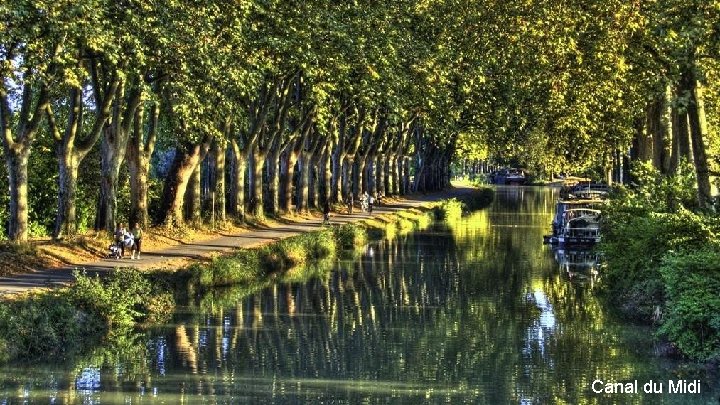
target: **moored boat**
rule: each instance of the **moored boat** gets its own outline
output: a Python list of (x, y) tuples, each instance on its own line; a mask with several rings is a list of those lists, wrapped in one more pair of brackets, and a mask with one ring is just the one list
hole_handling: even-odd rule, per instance
[(495, 184), (508, 185), (524, 185), (527, 180), (526, 176), (523, 170), (514, 168), (507, 169), (503, 169), (496, 173), (493, 177), (493, 181)]
[(561, 199), (556, 204), (555, 212), (552, 223), (552, 234), (544, 236), (544, 243), (555, 245), (591, 245), (597, 243), (600, 239), (600, 224), (599, 224), (601, 213), (600, 209), (605, 204), (605, 200), (598, 198), (574, 198), (572, 199)]

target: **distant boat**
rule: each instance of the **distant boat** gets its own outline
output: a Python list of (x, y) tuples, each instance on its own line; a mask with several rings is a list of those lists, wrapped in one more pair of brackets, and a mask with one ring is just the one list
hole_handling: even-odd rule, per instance
[(496, 184), (507, 185), (523, 185), (527, 182), (527, 178), (523, 170), (514, 168), (509, 168), (505, 169), (502, 169), (496, 173), (492, 177), (492, 182)]

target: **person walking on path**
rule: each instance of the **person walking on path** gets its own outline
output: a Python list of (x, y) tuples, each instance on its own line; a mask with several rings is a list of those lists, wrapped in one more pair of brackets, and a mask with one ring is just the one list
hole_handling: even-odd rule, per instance
[(134, 259), (140, 259), (141, 247), (141, 243), (143, 234), (143, 230), (141, 229), (140, 224), (136, 222), (131, 232), (133, 236), (134, 240), (133, 252), (131, 258)]
[(348, 214), (351, 215), (352, 215), (353, 211), (353, 196), (351, 192), (347, 198), (348, 210)]
[(124, 258), (125, 244), (125, 236), (127, 232), (122, 222), (117, 224), (117, 226), (114, 235), (114, 240), (117, 246), (120, 250), (120, 258)]
[(330, 224), (330, 211), (329, 202), (327, 201), (326, 200), (323, 209), (323, 225), (328, 224)]

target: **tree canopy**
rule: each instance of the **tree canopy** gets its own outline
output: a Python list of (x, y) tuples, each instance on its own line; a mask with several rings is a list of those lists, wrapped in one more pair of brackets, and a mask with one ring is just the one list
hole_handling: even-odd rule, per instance
[[(5, 236), (19, 241), (45, 228), (57, 238), (87, 226), (109, 230), (119, 219), (176, 223), (200, 219), (210, 197), (223, 201), (219, 210), (242, 220), (246, 212), (258, 215), (315, 207), (366, 192), (390, 194), (446, 187), (452, 161), (491, 161), (498, 164), (516, 163), (543, 175), (564, 171), (593, 171), (619, 181), (626, 159), (649, 160), (664, 173), (673, 174), (682, 158), (695, 164), (700, 204), (710, 200), (709, 179), (718, 163), (718, 57), (720, 53), (720, 9), (714, 2), (665, 0), (588, 2), (547, 0), (475, 1), (448, 0), (351, 2), (254, 0), (181, 2), (166, 0), (153, 2), (85, 0), (73, 2), (19, 1), (0, 3), (0, 115), (5, 163), (2, 187), (10, 189), (0, 214), (6, 221)], [(48, 223), (48, 204), (34, 194), (41, 189), (57, 196), (55, 223)], [(77, 183), (92, 185), (94, 191), (78, 190)]]

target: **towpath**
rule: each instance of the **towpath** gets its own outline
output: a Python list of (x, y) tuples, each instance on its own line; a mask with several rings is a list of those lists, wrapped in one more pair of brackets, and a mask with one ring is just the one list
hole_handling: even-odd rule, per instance
[[(74, 280), (73, 271), (77, 269), (84, 269), (89, 273), (105, 273), (121, 267), (133, 267), (141, 269), (176, 266), (191, 260), (207, 257), (216, 253), (231, 251), (232, 249), (253, 247), (303, 233), (318, 230), (321, 224), (321, 219), (311, 219), (307, 220), (289, 221), (264, 228), (251, 230), (237, 234), (227, 235), (206, 240), (184, 243), (154, 251), (143, 252), (139, 260), (124, 259), (120, 260), (104, 259), (90, 263), (74, 264), (63, 267), (39, 270), (0, 278), (0, 295), (17, 293), (42, 288), (64, 285)], [(335, 224), (353, 223), (385, 213), (390, 213), (420, 206), (424, 204), (470, 192), (470, 188), (459, 186), (443, 192), (425, 195), (417, 194), (407, 196), (400, 200), (374, 207), (373, 214), (362, 213), (357, 207), (352, 215), (333, 213), (330, 221)]]

